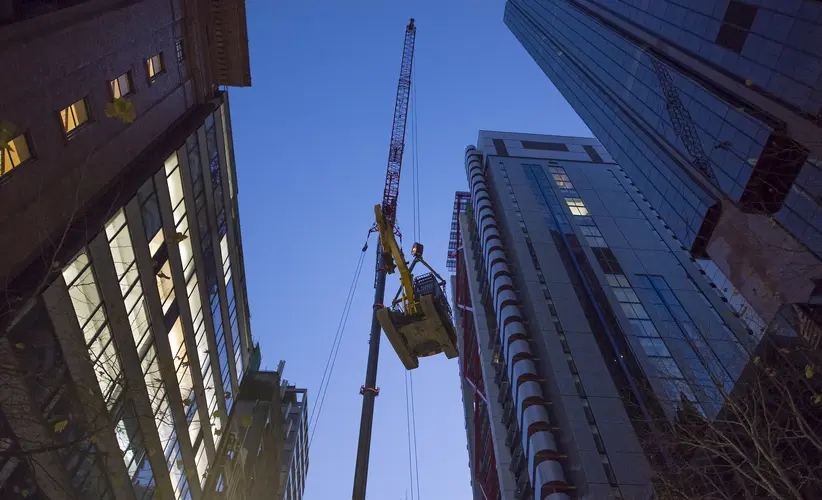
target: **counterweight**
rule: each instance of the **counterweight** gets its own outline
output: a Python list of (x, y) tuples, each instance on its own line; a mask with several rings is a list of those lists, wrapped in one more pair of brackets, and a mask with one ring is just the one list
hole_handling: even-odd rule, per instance
[[(365, 500), (369, 458), (375, 399), (378, 394), (376, 383), (381, 328), (377, 318), (377, 310), (383, 308), (386, 274), (382, 245), (377, 245), (377, 253), (375, 273), (375, 291), (365, 385), (361, 389), (363, 400), (352, 500)], [(402, 57), (401, 68), (396, 98), (383, 199), (381, 205), (384, 218), (391, 230), (395, 231), (397, 203), (404, 146), (405, 132), (411, 84), (411, 77), (416, 29), (413, 17), (406, 28)]]

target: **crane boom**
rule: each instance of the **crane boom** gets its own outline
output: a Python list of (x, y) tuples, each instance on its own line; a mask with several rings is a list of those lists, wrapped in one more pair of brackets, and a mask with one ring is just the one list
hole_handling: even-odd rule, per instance
[[(365, 500), (369, 458), (375, 399), (379, 392), (376, 383), (381, 327), (376, 313), (383, 308), (386, 274), (382, 244), (377, 244), (377, 250), (375, 272), (375, 290), (365, 383), (360, 390), (363, 400), (356, 461), (352, 500)], [(404, 146), (406, 124), (411, 84), (412, 67), (416, 29), (413, 17), (406, 28), (405, 33), (399, 82), (396, 97), (384, 192), (381, 206), (385, 224), (390, 232), (396, 231), (396, 223), (397, 203)]]
[(400, 176), (403, 156), (406, 125), (411, 83), (411, 74), (414, 51), (416, 29), (413, 17), (406, 28), (398, 87), (397, 91), (389, 151), (385, 184), (382, 205), (382, 213), (389, 227), (394, 230), (396, 219), (397, 200), (399, 192)]

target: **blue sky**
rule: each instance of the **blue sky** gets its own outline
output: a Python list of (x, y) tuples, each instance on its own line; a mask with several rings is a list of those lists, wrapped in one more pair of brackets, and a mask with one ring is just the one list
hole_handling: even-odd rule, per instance
[[(381, 201), (404, 29), (409, 17), (415, 17), (418, 26), (415, 62), (421, 209), (420, 230), (428, 261), (444, 275), (454, 190), (466, 189), (463, 158), (464, 146), (475, 143), (479, 129), (590, 136), (589, 131), (502, 23), (502, 0), (337, 1), (281, 2), (247, 0), (253, 86), (248, 89), (230, 89), (244, 249), (254, 337), (261, 342), (264, 368), (275, 369), (280, 358), (286, 360), (285, 379), (307, 388), (313, 404), (361, 248), (373, 218), (373, 206)], [(361, 408), (360, 387), (364, 381), (373, 290), (373, 236), (310, 454), (305, 500), (347, 498), (351, 491)], [(421, 499), (471, 499), (463, 415), (456, 359), (424, 358), (414, 376)], [(409, 486), (404, 370), (386, 340), (382, 346), (367, 498), (376, 500), (404, 498)], [(410, 248), (413, 231), (410, 162), (406, 160), (399, 201), (399, 222)], [(389, 277), (387, 293), (393, 295), (398, 286), (396, 277)]]

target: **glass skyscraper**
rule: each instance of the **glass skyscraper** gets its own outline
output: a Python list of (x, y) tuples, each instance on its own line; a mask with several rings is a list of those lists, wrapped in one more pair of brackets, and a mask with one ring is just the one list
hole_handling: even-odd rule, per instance
[(819, 41), (822, 36), (822, 3), (814, 0), (783, 1), (691, 0), (508, 0), (503, 20), (519, 41), (659, 213), (681, 243), (720, 283), (731, 282), (728, 298), (742, 296), (747, 301), (736, 308), (758, 334), (787, 304), (815, 312), (822, 270), (822, 60)]

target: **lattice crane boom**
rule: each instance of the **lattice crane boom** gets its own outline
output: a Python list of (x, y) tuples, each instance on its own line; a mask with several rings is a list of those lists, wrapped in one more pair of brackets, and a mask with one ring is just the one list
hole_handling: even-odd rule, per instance
[(405, 141), (405, 135), (411, 84), (411, 76), (416, 30), (413, 17), (406, 27), (399, 82), (396, 97), (385, 184), (382, 206), (382, 214), (389, 226), (394, 230), (396, 219), (397, 202), (399, 191), (400, 177)]

